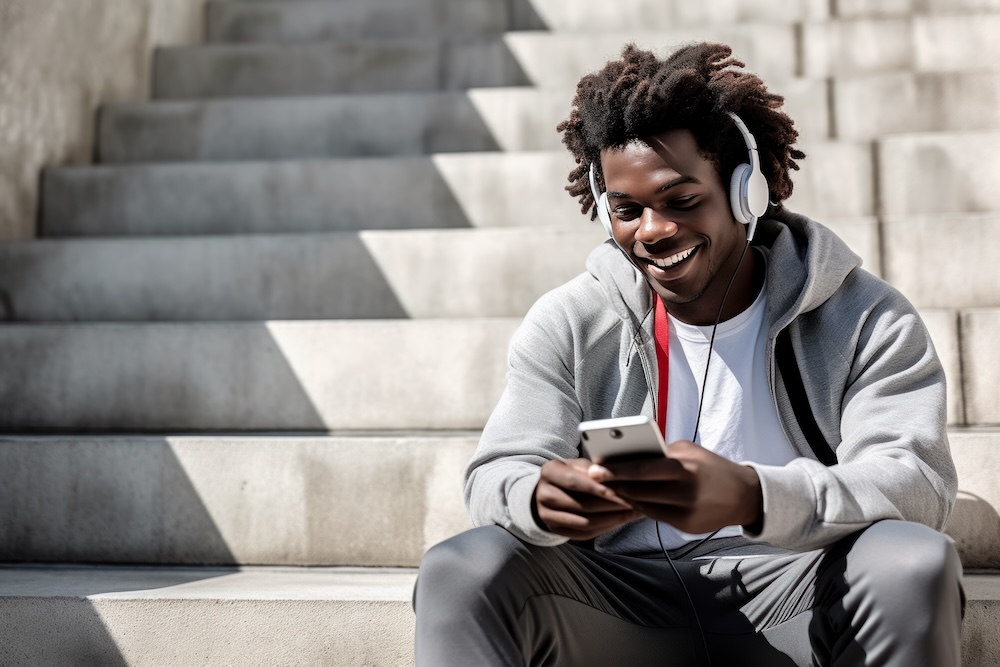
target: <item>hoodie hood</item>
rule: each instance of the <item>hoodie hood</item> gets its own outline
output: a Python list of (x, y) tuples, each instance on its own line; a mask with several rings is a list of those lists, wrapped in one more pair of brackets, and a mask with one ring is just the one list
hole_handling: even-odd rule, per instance
[[(785, 327), (798, 315), (817, 308), (833, 295), (852, 271), (861, 266), (861, 258), (829, 229), (803, 215), (782, 211), (777, 216), (759, 221), (753, 248), (759, 249), (768, 259), (772, 255), (783, 258), (780, 264), (768, 260), (768, 298), (771, 303), (769, 329), (775, 331)], [(644, 277), (612, 240), (609, 239), (592, 251), (587, 260), (586, 268), (599, 282), (612, 309), (636, 331), (653, 307), (652, 290)]]

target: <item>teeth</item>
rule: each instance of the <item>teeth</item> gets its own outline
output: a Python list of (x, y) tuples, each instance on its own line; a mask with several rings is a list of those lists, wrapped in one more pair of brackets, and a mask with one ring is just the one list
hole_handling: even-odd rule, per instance
[(696, 247), (694, 247), (663, 259), (652, 259), (651, 262), (661, 268), (668, 268), (686, 259), (694, 253)]

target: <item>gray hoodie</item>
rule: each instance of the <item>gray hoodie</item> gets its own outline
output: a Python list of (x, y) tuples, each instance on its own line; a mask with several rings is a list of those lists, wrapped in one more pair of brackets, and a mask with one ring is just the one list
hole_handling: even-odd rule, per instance
[[(753, 465), (761, 480), (764, 508), (763, 531), (753, 538), (798, 551), (822, 547), (882, 519), (904, 519), (941, 529), (954, 503), (958, 483), (947, 440), (944, 373), (928, 334), (913, 306), (895, 288), (860, 268), (860, 259), (830, 230), (802, 216), (784, 212), (778, 219), (760, 220), (754, 245), (767, 256), (768, 335), (767, 360), (769, 386), (784, 431), (801, 456), (784, 466)], [(532, 518), (531, 503), (542, 465), (549, 460), (579, 457), (579, 421), (642, 414), (654, 420), (657, 379), (651, 288), (609, 240), (594, 250), (587, 261), (587, 272), (542, 297), (530, 310), (511, 342), (506, 389), (485, 428), (466, 475), (465, 504), (474, 525), (498, 524), (525, 541), (538, 545), (558, 545), (567, 539), (540, 528)], [(805, 397), (789, 392), (775, 358), (776, 341), (782, 331), (804, 386)], [(653, 522), (644, 518), (596, 539), (597, 550), (620, 551), (630, 531), (648, 530)], [(803, 403), (819, 431), (800, 423)], [(829, 466), (817, 459), (833, 450)], [(792, 404), (800, 398), (800, 408), (798, 420)]]

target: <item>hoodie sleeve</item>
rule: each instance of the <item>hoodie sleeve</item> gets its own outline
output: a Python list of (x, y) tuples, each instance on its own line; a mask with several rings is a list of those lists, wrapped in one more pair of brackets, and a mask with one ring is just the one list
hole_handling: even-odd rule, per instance
[[(925, 327), (913, 307), (893, 289), (862, 318), (853, 357), (843, 361), (849, 364), (846, 384), (840, 405), (813, 407), (820, 420), (823, 414), (839, 413), (840, 444), (835, 447), (837, 463), (829, 467), (809, 458), (796, 459), (786, 466), (753, 465), (760, 477), (764, 501), (764, 525), (758, 539), (802, 551), (826, 546), (881, 519), (895, 519), (919, 522), (940, 530), (951, 511), (957, 491), (957, 477), (948, 446), (944, 371)], [(811, 352), (808, 343), (801, 340), (801, 368), (806, 383)], [(849, 313), (841, 312), (843, 322), (851, 322)], [(851, 336), (849, 331), (827, 333)]]
[(487, 423), (476, 451), (466, 471), (465, 502), (470, 519), (475, 526), (495, 524), (503, 527), (521, 539), (540, 546), (554, 546), (568, 540), (543, 529), (535, 521), (532, 512), (532, 501), (542, 465), (550, 460), (579, 457), (577, 428), (582, 413), (575, 391), (572, 334), (561, 309), (551, 293), (538, 302), (529, 312), (511, 342), (508, 359), (507, 385), (498, 404)]

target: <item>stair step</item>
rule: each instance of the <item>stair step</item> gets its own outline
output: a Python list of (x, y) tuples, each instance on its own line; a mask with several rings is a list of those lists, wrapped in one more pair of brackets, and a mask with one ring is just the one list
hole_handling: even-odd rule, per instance
[(961, 313), (960, 328), (962, 339), (962, 388), (965, 399), (965, 418), (967, 423), (988, 424), (1000, 424), (1000, 392), (996, 391), (997, 380), (1000, 376), (1000, 349), (997, 345), (997, 333), (1000, 329), (1000, 310), (992, 308), (966, 310)]
[(994, 37), (1000, 30), (1000, 13), (979, 12), (968, 15), (940, 15), (861, 19), (808, 23), (802, 26), (802, 71), (807, 76), (836, 76), (881, 71), (956, 72), (972, 69), (997, 69), (995, 64), (1000, 56), (1000, 47)]
[(475, 320), (408, 320), (305, 322), (23, 325), (0, 326), (0, 431), (129, 432), (280, 431), (364, 429), (481, 429), (504, 387), (506, 348), (519, 319), (479, 319)]
[(463, 473), (478, 440), (479, 432), (381, 433), (341, 435), (271, 434), (204, 436), (0, 436), (0, 496), (6, 509), (0, 520), (4, 540), (0, 546), (0, 561), (17, 562), (415, 566), (429, 546), (471, 527), (462, 504)]
[(507, 2), (459, 0), (369, 0), (363, 4), (317, 0), (299, 0), (295, 2), (271, 1), (243, 2), (209, 2), (207, 6), (207, 37), (209, 42), (293, 42), (327, 40), (361, 37), (374, 38), (492, 34), (518, 30), (540, 30), (592, 32), (597, 25), (603, 30), (665, 30), (674, 28), (746, 22), (791, 23), (804, 20), (820, 20), (828, 17), (828, 3), (824, 0), (768, 1), (734, 0), (712, 0), (694, 5), (685, 2), (657, 0), (621, 0), (616, 3), (583, 3), (573, 0), (511, 0)]
[[(0, 327), (0, 432), (171, 432), (388, 429), (481, 429), (504, 387), (507, 345), (520, 320), (513, 318), (453, 320), (358, 320), (297, 322), (102, 324), (17, 324)], [(1000, 375), (1000, 358), (992, 346), (1000, 309), (968, 310), (962, 322), (980, 317), (985, 327), (962, 326), (960, 349), (956, 310), (922, 310), (953, 388), (961, 387), (962, 371), (966, 374), (964, 392), (952, 391), (949, 397), (950, 423), (1000, 424), (1000, 403), (988, 380)]]
[(877, 139), (892, 134), (940, 131), (974, 131), (1000, 128), (1000, 72), (913, 73), (909, 72), (892, 72), (862, 76), (833, 78), (831, 98), (835, 106), (834, 118), (837, 138), (858, 141)]
[[(586, 257), (608, 237), (599, 225), (581, 220), (574, 226), (530, 229), (374, 231), (310, 234), (121, 238), (0, 242), (0, 290), (5, 296), (0, 312), (7, 321), (28, 322), (222, 321), (243, 320), (521, 317), (539, 297), (585, 271)], [(828, 221), (877, 273), (879, 257), (877, 220), (870, 218)], [(976, 270), (963, 255), (960, 277), (975, 276)], [(953, 299), (943, 307), (962, 307), (961, 299)], [(945, 271), (950, 264), (937, 262), (938, 268)], [(922, 293), (914, 292), (918, 305)]]
[[(563, 190), (574, 161), (567, 151), (519, 153), (472, 153), (413, 158), (149, 165), (57, 168), (44, 172), (41, 229), (45, 236), (154, 235), (308, 232), (372, 229), (535, 227), (577, 226), (584, 220), (578, 202)], [(801, 170), (793, 173), (795, 190), (787, 205), (822, 220), (871, 216), (874, 209), (872, 149), (869, 145), (826, 142), (804, 144), (809, 157)]]
[[(97, 137), (100, 163), (171, 161), (397, 156), (466, 151), (565, 150), (555, 127), (571, 113), (573, 94), (571, 89), (498, 88), (446, 93), (411, 93), (340, 95), (270, 99), (254, 99), (114, 104), (101, 108)], [(827, 84), (820, 80), (796, 79), (784, 81), (777, 89), (785, 95), (788, 113), (797, 118), (802, 140), (815, 141), (829, 137)]]
[(162, 48), (157, 51), (154, 70), (154, 97), (172, 99), (347, 93), (457, 90), (478, 87), (533, 85), (557, 87), (575, 86), (581, 76), (602, 66), (608, 59), (618, 57), (624, 44), (631, 42), (661, 52), (668, 46), (702, 39), (730, 44), (751, 69), (759, 72), (767, 80), (792, 78), (796, 68), (794, 27), (760, 23), (652, 31), (584, 34), (525, 32), (447, 40), (428, 38), (392, 39), (359, 39), (299, 44), (274, 44), (216, 45)]
[(500, 317), (520, 317), (543, 294), (584, 271), (586, 256), (607, 237), (599, 225), (582, 223), (574, 227), (533, 229), (377, 231), (316, 234), (25, 241), (0, 243), (0, 289), (5, 295), (4, 306), (9, 321), (184, 321)]
[(923, 308), (971, 308), (997, 306), (1000, 293), (1000, 277), (997, 272), (1000, 261), (1000, 245), (989, 240), (1000, 238), (1000, 212), (987, 213), (885, 216), (881, 228), (883, 251), (883, 276)]
[(206, 2), (206, 40), (212, 43), (275, 42), (292, 42), (371, 38), (443, 37), (459, 34), (465, 36), (499, 34), (509, 30), (541, 28), (537, 20), (534, 25), (513, 25), (508, 3), (458, 0), (368, 0), (363, 3), (299, 0), (295, 2)]
[[(71, 167), (47, 169), (44, 174), (40, 228), (46, 236), (157, 235), (310, 232), (368, 229), (393, 229), (580, 225), (583, 220), (578, 203), (562, 188), (574, 164), (570, 153), (561, 151), (525, 153), (456, 153), (421, 157), (219, 163), (140, 164), (125, 166)], [(833, 188), (827, 188), (833, 202)]]
[(0, 660), (3, 664), (40, 665), (98, 664), (105, 665), (193, 666), (346, 665), (412, 665), (414, 618), (410, 601), (416, 574), (411, 570), (389, 570), (258, 568), (229, 569), (201, 568), (8, 567), (0, 569), (0, 614), (5, 619), (0, 644)]
[(1000, 189), (996, 188), (995, 175), (1000, 167), (1000, 131), (975, 132), (951, 132), (912, 134), (887, 137), (878, 142), (878, 177), (882, 213), (887, 216), (919, 214), (1000, 211)]
[(890, 16), (902, 16), (916, 14), (942, 14), (951, 15), (963, 13), (976, 13), (1000, 10), (1000, 5), (994, 0), (837, 0), (836, 16), (847, 19), (854, 18)]
[[(416, 566), (428, 547), (470, 527), (462, 502), (463, 472), (477, 444), (479, 432), (383, 433), (327, 434), (265, 434), (205, 436), (0, 436), (0, 499), (6, 509), (0, 521), (6, 539), (0, 547), (0, 561), (87, 563)], [(945, 531), (954, 538), (966, 568), (1000, 567), (1000, 488), (994, 483), (1000, 471), (1000, 429), (958, 428), (948, 434), (959, 477), (959, 497)]]
[[(228, 666), (335, 664), (339, 666), (386, 665), (412, 665), (414, 618), (410, 601), (417, 574), (411, 570), (298, 570), (278, 568), (204, 569), (180, 568), (6, 568), (0, 571), (0, 611), (6, 620), (0, 644), (0, 660), (7, 664), (71, 664), (83, 660), (93, 664), (195, 665)], [(1000, 573), (967, 573), (963, 579), (968, 601), (963, 627), (963, 667), (990, 667), (1000, 661), (1000, 648), (996, 639), (996, 621), (1000, 613)]]

